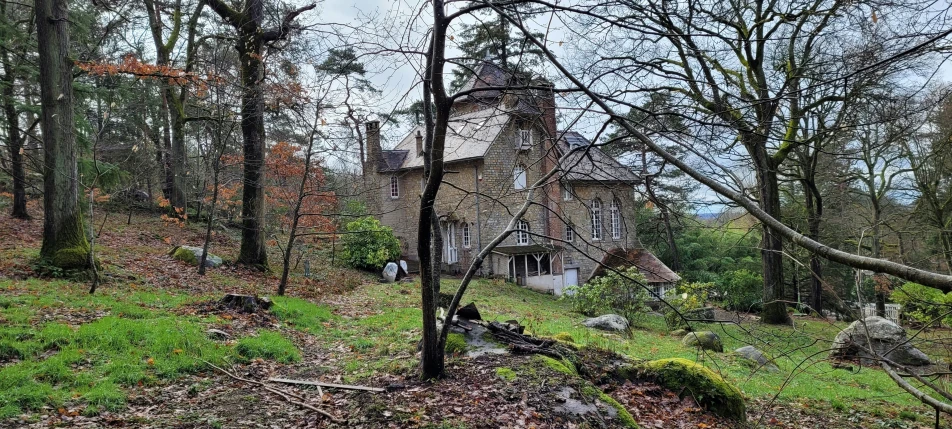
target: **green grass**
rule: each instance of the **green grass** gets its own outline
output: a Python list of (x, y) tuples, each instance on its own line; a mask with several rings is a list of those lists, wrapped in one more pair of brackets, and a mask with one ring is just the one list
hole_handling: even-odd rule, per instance
[[(0, 288), (18, 291), (0, 298), (0, 368), (0, 419), (12, 417), (44, 407), (85, 406), (83, 414), (94, 415), (104, 410), (115, 411), (124, 408), (128, 389), (151, 385), (205, 369), (204, 361), (220, 364), (235, 360), (262, 358), (288, 362), (300, 360), (300, 354), (290, 341), (276, 333), (263, 332), (256, 337), (240, 339), (236, 348), (209, 339), (204, 331), (212, 324), (195, 316), (175, 315), (175, 308), (206, 298), (130, 284), (111, 284), (90, 297), (85, 285), (62, 280), (0, 281)], [(63, 316), (65, 321), (87, 321), (77, 327), (56, 321), (43, 322), (40, 315)], [(298, 314), (294, 320), (317, 321), (318, 317)], [(308, 309), (307, 302), (293, 303), (293, 308)]]
[(278, 319), (299, 330), (305, 332), (316, 333), (324, 329), (323, 323), (332, 319), (333, 315), (330, 308), (314, 304), (308, 301), (298, 298), (277, 296), (273, 298), (273, 304), (271, 311)]
[(258, 358), (275, 360), (282, 363), (292, 363), (300, 360), (301, 356), (299, 351), (290, 340), (278, 333), (269, 331), (261, 331), (254, 337), (248, 337), (240, 339), (234, 349), (243, 360), (252, 360)]

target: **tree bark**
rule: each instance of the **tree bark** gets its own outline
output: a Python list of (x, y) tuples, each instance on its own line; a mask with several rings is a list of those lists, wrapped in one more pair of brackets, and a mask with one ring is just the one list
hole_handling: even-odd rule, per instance
[[(26, 206), (25, 175), (24, 161), (22, 152), (23, 146), (23, 137), (20, 131), (19, 113), (15, 105), (15, 92), (16, 78), (9, 50), (6, 46), (0, 46), (0, 53), (2, 57), (4, 73), (2, 84), (3, 107), (7, 122), (8, 147), (10, 152), (13, 187), (13, 204), (11, 216), (18, 219), (30, 219)], [(3, 2), (0, 12), (6, 14), (6, 2)]]
[[(762, 224), (763, 234), (761, 245), (761, 249), (764, 285), (764, 306), (761, 316), (763, 322), (770, 324), (786, 324), (791, 322), (784, 300), (783, 267), (783, 243), (782, 238), (769, 224)], [(754, 160), (758, 191), (758, 204), (763, 211), (773, 218), (779, 221), (781, 213), (780, 195), (778, 182), (777, 167), (767, 152), (766, 142), (757, 141), (763, 137), (754, 137), (747, 135), (744, 139)]]
[(83, 227), (83, 221), (79, 207), (78, 192), (79, 178), (73, 120), (72, 62), (68, 57), (69, 37), (67, 5), (66, 0), (40, 0), (35, 3), (38, 44), (39, 81), (41, 92), (42, 120), (41, 119), (44, 150), (44, 224), (41, 256), (60, 268), (81, 268), (87, 266), (89, 246)]

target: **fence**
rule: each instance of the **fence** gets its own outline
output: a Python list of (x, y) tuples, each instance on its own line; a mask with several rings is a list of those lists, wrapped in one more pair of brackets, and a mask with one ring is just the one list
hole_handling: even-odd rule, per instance
[[(899, 323), (900, 312), (901, 306), (898, 304), (885, 304), (885, 318), (895, 323)], [(875, 304), (866, 304), (862, 309), (862, 316), (864, 319), (876, 315), (876, 309)]]

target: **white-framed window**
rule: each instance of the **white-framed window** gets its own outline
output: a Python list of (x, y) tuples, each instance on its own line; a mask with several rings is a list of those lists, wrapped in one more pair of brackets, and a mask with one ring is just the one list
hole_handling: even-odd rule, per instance
[(464, 223), (462, 227), (462, 240), (464, 248), (471, 248), (471, 234), (470, 227), (469, 223)]
[(591, 212), (591, 239), (597, 241), (602, 239), (602, 204), (600, 200), (596, 199), (591, 202), (590, 210)]
[(520, 129), (518, 137), (518, 148), (522, 150), (526, 150), (532, 148), (532, 133), (531, 129)]
[(528, 221), (520, 220), (517, 225), (516, 238), (516, 243), (519, 245), (525, 245), (529, 244), (529, 231), (530, 229)]
[(521, 164), (517, 164), (513, 171), (514, 184), (513, 182), (514, 189), (519, 190), (525, 189), (527, 184), (527, 176), (526, 167)]
[(575, 238), (575, 232), (572, 225), (567, 225), (565, 231), (565, 241), (568, 242), (574, 242)]
[(612, 237), (612, 239), (617, 240), (621, 239), (621, 220), (620, 213), (619, 204), (617, 199), (613, 199), (610, 205), (610, 226)]
[(574, 199), (573, 192), (574, 192), (571, 184), (569, 183), (563, 183), (562, 188), (562, 196), (564, 201), (570, 201)]
[(395, 199), (399, 197), (399, 181), (398, 176), (394, 175), (390, 177), (390, 196)]

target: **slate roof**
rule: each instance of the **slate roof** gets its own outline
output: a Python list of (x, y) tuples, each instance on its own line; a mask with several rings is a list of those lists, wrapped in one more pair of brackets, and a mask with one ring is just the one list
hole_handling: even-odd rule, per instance
[(680, 276), (674, 272), (649, 251), (643, 248), (625, 249), (617, 248), (607, 252), (600, 265), (597, 266), (590, 278), (594, 278), (606, 274), (606, 269), (602, 266), (607, 266), (616, 269), (620, 269), (635, 266), (645, 275), (648, 283), (675, 283), (680, 280)]
[(380, 161), (378, 164), (378, 172), (390, 172), (398, 170), (402, 165), (410, 150), (386, 150), (381, 152), (380, 157)]
[[(458, 92), (462, 92), (480, 88), (495, 87), (503, 87), (508, 85), (511, 75), (497, 65), (487, 61), (482, 61), (474, 71), (474, 75), (462, 86)], [(479, 99), (496, 98), (500, 96), (502, 92), (497, 89), (490, 89), (488, 90), (476, 91), (466, 96), (469, 98)]]
[[(606, 154), (597, 147), (593, 146), (568, 155), (560, 167), (566, 171), (561, 179), (571, 182), (607, 182), (636, 183), (641, 179), (614, 158)], [(590, 144), (589, 140), (577, 132), (571, 131), (560, 132), (561, 136), (559, 142), (560, 148), (564, 154), (574, 148), (585, 147)]]
[[(444, 153), (444, 162), (453, 162), (481, 158), (503, 130), (511, 118), (511, 114), (498, 108), (490, 108), (450, 118)], [(416, 153), (416, 134), (418, 130), (422, 135), (424, 131), (422, 125), (414, 128), (398, 143), (394, 150), (382, 151), (382, 156), (388, 160), (387, 166), (393, 170), (423, 168), (423, 157)], [(398, 165), (390, 164), (390, 160), (396, 161), (398, 156), (388, 154), (392, 152), (401, 152), (405, 154)], [(379, 171), (386, 171), (381, 168)]]

